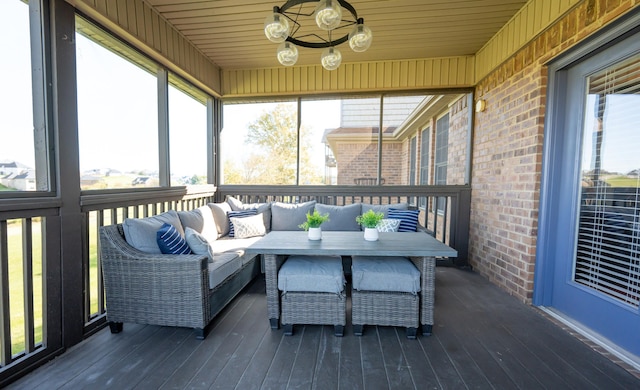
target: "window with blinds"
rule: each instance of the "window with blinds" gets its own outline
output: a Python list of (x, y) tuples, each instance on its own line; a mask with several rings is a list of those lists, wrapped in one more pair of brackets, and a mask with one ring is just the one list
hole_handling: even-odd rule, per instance
[(578, 234), (574, 280), (580, 283), (635, 307), (640, 304), (640, 83), (640, 53), (590, 76), (587, 81), (587, 91), (582, 150), (582, 176)]

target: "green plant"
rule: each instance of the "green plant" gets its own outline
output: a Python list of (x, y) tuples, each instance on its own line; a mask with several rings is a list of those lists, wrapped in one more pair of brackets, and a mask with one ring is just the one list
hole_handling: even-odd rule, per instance
[(307, 221), (302, 224), (298, 225), (298, 226), (306, 231), (310, 228), (316, 228), (320, 227), (322, 223), (329, 220), (329, 214), (322, 215), (315, 209), (312, 215), (309, 211), (306, 215)]
[(384, 214), (381, 212), (375, 212), (371, 209), (363, 214), (356, 217), (356, 222), (366, 228), (376, 228), (379, 222), (384, 218)]

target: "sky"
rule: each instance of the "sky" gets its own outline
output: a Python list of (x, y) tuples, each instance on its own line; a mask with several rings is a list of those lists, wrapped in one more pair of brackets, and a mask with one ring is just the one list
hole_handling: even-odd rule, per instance
[[(76, 35), (78, 83), (78, 115), (81, 171), (106, 168), (121, 170), (156, 170), (158, 165), (157, 138), (157, 115), (156, 78), (80, 35)], [(5, 39), (0, 44), (1, 51), (12, 53), (12, 61), (0, 61), (1, 73), (14, 75), (5, 79), (6, 93), (0, 92), (0, 106), (3, 112), (0, 118), (0, 161), (18, 161), (30, 167), (34, 167), (31, 101), (30, 57), (28, 23), (28, 6), (19, 0), (1, 0), (0, 5), (0, 31), (5, 36), (14, 36), (19, 39)], [(175, 88), (170, 88), (171, 168), (173, 174), (206, 174), (206, 108)], [(223, 135), (225, 145), (222, 153), (230, 158), (241, 159), (242, 151), (247, 149), (245, 142), (248, 125), (256, 120), (264, 111), (273, 108), (276, 104), (258, 105), (232, 105), (225, 109)], [(324, 150), (320, 142), (324, 129), (339, 126), (339, 101), (305, 101), (304, 106), (305, 125), (311, 128), (318, 146), (314, 152), (314, 158), (321, 167), (324, 163)]]
[(12, 61), (0, 60), (0, 72), (3, 76), (2, 90), (0, 92), (0, 162), (17, 160), (29, 166), (34, 166), (33, 130), (31, 92), (30, 51), (28, 20), (28, 5), (16, 0), (1, 0), (0, 5), (0, 36), (6, 37), (0, 41), (0, 53), (10, 53)]
[[(637, 149), (640, 144), (640, 105), (640, 95), (626, 94), (624, 95), (608, 95), (606, 108), (604, 116), (604, 133), (601, 154), (603, 164), (602, 169), (611, 172), (626, 174), (632, 170), (640, 168), (640, 156)], [(592, 141), (593, 137), (595, 104), (595, 95), (588, 95), (586, 104), (583, 132), (582, 170), (587, 171), (593, 169), (592, 164), (593, 146)], [(629, 107), (637, 107), (633, 112), (629, 112)]]

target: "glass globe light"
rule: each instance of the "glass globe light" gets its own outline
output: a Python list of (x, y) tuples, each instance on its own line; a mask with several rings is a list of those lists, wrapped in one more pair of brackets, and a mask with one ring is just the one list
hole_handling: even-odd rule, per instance
[(340, 25), (342, 16), (342, 8), (336, 0), (320, 0), (315, 10), (315, 19), (317, 24), (320, 29), (325, 30), (332, 30), (336, 28)]
[(354, 28), (349, 34), (349, 45), (354, 52), (363, 52), (367, 50), (371, 45), (373, 36), (371, 29), (364, 25), (362, 19), (358, 19), (358, 23)]
[(337, 69), (340, 66), (342, 58), (341, 54), (339, 50), (333, 47), (329, 47), (324, 50), (321, 55), (321, 63), (324, 68), (329, 71)]
[(282, 65), (286, 66), (290, 66), (294, 65), (297, 61), (298, 57), (298, 51), (297, 47), (293, 44), (285, 41), (278, 46), (277, 51), (277, 56), (278, 60)]
[(264, 31), (267, 38), (271, 41), (275, 43), (279, 43), (283, 42), (287, 39), (289, 32), (289, 23), (286, 17), (276, 12), (266, 17), (264, 24)]

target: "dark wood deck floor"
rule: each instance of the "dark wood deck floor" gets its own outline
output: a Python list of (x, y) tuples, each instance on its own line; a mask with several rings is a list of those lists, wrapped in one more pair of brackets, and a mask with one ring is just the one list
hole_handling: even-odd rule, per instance
[(436, 323), (433, 336), (407, 340), (403, 330), (387, 327), (366, 327), (363, 337), (354, 336), (348, 322), (344, 338), (335, 338), (332, 326), (299, 326), (292, 337), (284, 337), (281, 330), (271, 331), (267, 318), (264, 279), (259, 278), (231, 303), (215, 321), (213, 329), (205, 341), (196, 341), (191, 330), (162, 327), (125, 324), (124, 333), (113, 335), (106, 329), (10, 386), (23, 389), (104, 389), (176, 389), (394, 389), (540, 389), (640, 389), (640, 379), (566, 332), (536, 309), (520, 303), (475, 273), (446, 267), (438, 267), (436, 281)]

